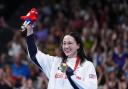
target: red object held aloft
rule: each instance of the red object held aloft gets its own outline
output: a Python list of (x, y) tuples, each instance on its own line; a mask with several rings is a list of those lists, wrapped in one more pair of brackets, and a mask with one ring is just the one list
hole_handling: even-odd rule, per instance
[(37, 20), (38, 16), (38, 14), (37, 9), (33, 8), (26, 14), (28, 15), (24, 16), (19, 17), (24, 21), (28, 19), (32, 21), (33, 22), (35, 22)]

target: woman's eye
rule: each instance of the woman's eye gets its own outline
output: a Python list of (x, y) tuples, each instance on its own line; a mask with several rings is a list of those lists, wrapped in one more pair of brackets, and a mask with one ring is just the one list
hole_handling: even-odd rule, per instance
[(63, 43), (63, 45), (66, 45), (66, 43)]
[(72, 44), (70, 41), (68, 44)]

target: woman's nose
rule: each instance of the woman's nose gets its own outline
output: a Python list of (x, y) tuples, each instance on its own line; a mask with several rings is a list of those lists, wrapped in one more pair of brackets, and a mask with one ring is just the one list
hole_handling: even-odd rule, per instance
[(67, 44), (65, 44), (65, 48), (68, 48), (70, 46)]

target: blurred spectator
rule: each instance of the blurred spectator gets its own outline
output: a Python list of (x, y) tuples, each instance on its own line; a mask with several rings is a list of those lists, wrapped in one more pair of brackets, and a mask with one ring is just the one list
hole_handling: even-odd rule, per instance
[(55, 20), (56, 19), (54, 23), (59, 25), (61, 27), (62, 31), (66, 26), (68, 22), (68, 21), (65, 15), (64, 11), (57, 11), (57, 16), (55, 16)]
[(13, 61), (14, 61), (11, 67), (12, 71), (12, 75), (16, 78), (16, 84), (17, 82), (16, 87), (20, 87), (21, 85), (22, 76), (23, 78), (24, 76), (27, 80), (30, 76), (30, 70), (28, 65), (24, 63), (23, 62), (22, 56), (19, 54), (13, 56)]
[(0, 16), (0, 28), (7, 28), (8, 26), (3, 16)]
[(114, 50), (113, 55), (113, 62), (118, 66), (116, 67), (120, 70), (122, 70), (125, 64), (128, 59), (128, 55), (127, 52), (124, 51), (124, 48), (122, 44), (121, 43), (117, 43), (117, 45)]
[(0, 89), (13, 89), (13, 87), (10, 82), (10, 81), (7, 80), (4, 72), (3, 69), (0, 68)]
[(33, 83), (31, 79), (26, 79), (24, 76), (21, 81), (22, 81), (22, 87), (21, 85), (20, 89), (37, 89), (33, 87)]
[(80, 10), (78, 9), (74, 9), (73, 12), (73, 16), (70, 21), (71, 27), (72, 27), (74, 31), (81, 32), (83, 31), (81, 31), (83, 26), (83, 22), (84, 22), (80, 15)]
[(126, 77), (123, 73), (123, 71), (121, 75), (120, 74), (119, 83), (119, 88), (117, 89), (128, 89), (128, 84), (126, 78)]
[(15, 87), (16, 82), (16, 78), (17, 77), (13, 76), (11, 67), (10, 66), (6, 64), (4, 67), (5, 73), (5, 79), (9, 81), (7, 82), (13, 87)]
[(57, 44), (56, 45), (53, 37), (53, 35), (49, 35), (48, 39), (46, 43), (46, 46), (45, 51), (47, 48), (47, 52), (45, 52), (51, 54), (49, 55), (54, 55), (55, 53), (54, 52), (55, 48), (56, 50)]
[(98, 89), (103, 89), (104, 85), (105, 87), (106, 79), (107, 77), (105, 76), (107, 76), (106, 73), (106, 72), (103, 66), (102, 65), (98, 65), (96, 68), (98, 81)]
[(8, 43), (12, 40), (13, 35), (13, 31), (12, 30), (7, 24), (5, 20), (1, 15), (0, 18), (0, 53), (7, 53), (8, 49), (7, 47)]
[(15, 31), (12, 41), (11, 40), (8, 44), (8, 55), (10, 56), (14, 56), (20, 54), (23, 56), (25, 55), (26, 50), (26, 46), (25, 41), (22, 36), (20, 32), (19, 31)]
[(41, 71), (40, 70), (39, 68), (32, 64), (29, 65), (30, 71), (30, 76), (29, 80), (33, 80), (32, 81), (33, 88), (37, 89), (37, 88), (38, 84), (37, 86), (38, 80), (38, 76), (39, 76)]
[(112, 71), (108, 73), (108, 75), (107, 80), (105, 84), (104, 89), (118, 89), (118, 80), (117, 80), (115, 71)]
[(117, 68), (117, 65), (113, 62), (112, 61), (112, 53), (110, 51), (107, 55), (105, 65), (105, 69), (106, 73), (108, 73), (115, 70), (116, 71), (118, 72), (120, 70), (115, 69)]
[(39, 77), (38, 76), (38, 80), (37, 84), (38, 84), (36, 89), (47, 89), (48, 80), (44, 74), (45, 73), (41, 73)]
[(0, 68), (3, 68), (7, 61), (7, 59), (5, 62), (5, 56), (7, 56), (3, 53), (1, 53), (0, 56)]
[(95, 66), (101, 65), (105, 66), (106, 59), (106, 55), (104, 51), (104, 49), (101, 45), (97, 45), (96, 49), (95, 47), (95, 52), (94, 50), (92, 57), (93, 55), (93, 61)]
[(38, 25), (38, 29), (35, 34), (36, 38), (37, 39), (39, 43), (43, 43), (47, 41), (48, 37), (48, 29), (49, 31), (48, 27), (45, 26), (45, 24), (39, 23)]
[(128, 82), (128, 60), (127, 60), (123, 68), (123, 71), (125, 72), (123, 72), (126, 79)]

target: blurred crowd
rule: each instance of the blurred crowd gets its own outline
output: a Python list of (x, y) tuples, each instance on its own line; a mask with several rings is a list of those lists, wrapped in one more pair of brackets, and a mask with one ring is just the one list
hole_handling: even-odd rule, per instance
[[(51, 55), (61, 56), (60, 51), (60, 45), (61, 39), (63, 35), (72, 31), (80, 33), (84, 45), (86, 56), (87, 54), (88, 59), (94, 63), (97, 72), (98, 82), (98, 89), (128, 89), (128, 1), (126, 0), (39, 0), (35, 6), (39, 12), (39, 16), (34, 32), (35, 37), (37, 45), (40, 50)], [(48, 80), (40, 69), (30, 61), (27, 52), (26, 44), (25, 40), (25, 36), (20, 30), (21, 23), (18, 23), (14, 20), (9, 24), (5, 17), (1, 15), (0, 18), (0, 89), (47, 89)], [(30, 10), (31, 8), (30, 3), (37, 0), (28, 0), (24, 7), (24, 3), (20, 5), (20, 9), (22, 8), (23, 12), (20, 10), (15, 10), (16, 13), (11, 16), (11, 18), (16, 18), (15, 16), (19, 15), (19, 13), (23, 15), (26, 14), (24, 10)], [(15, 25), (10, 24), (15, 22)], [(27, 9), (26, 4), (29, 6)]]

